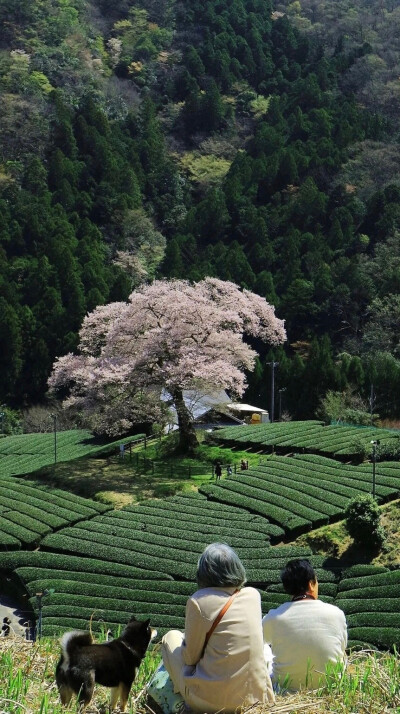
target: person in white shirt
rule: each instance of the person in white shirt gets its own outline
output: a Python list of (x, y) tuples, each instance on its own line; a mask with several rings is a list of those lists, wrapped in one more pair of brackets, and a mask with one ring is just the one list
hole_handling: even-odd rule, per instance
[(285, 592), (292, 596), (291, 601), (271, 610), (263, 617), (263, 629), (264, 643), (271, 647), (273, 658), (273, 668), (272, 679), (275, 689), (293, 691), (304, 689), (313, 689), (323, 684), (326, 676), (326, 667), (329, 662), (344, 661), (347, 642), (347, 627), (344, 613), (338, 607), (318, 600), (318, 581), (311, 563), (306, 559), (296, 559), (288, 562), (281, 574), (281, 579)]

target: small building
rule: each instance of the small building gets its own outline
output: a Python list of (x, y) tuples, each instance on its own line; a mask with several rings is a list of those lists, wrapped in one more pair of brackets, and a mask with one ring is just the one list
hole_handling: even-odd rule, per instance
[(269, 423), (269, 413), (267, 410), (247, 404), (232, 402), (226, 405), (229, 410), (235, 415), (247, 423), (256, 424), (265, 423)]
[[(269, 416), (268, 411), (251, 405), (232, 402), (226, 392), (222, 390), (213, 393), (209, 393), (193, 390), (184, 390), (183, 394), (185, 403), (191, 414), (193, 416), (195, 428), (210, 429), (226, 426), (241, 425), (248, 423), (256, 424), (269, 422)], [(169, 426), (168, 431), (177, 429), (177, 417), (173, 405), (171, 408), (171, 422)], [(163, 399), (168, 402), (169, 395), (164, 391)]]

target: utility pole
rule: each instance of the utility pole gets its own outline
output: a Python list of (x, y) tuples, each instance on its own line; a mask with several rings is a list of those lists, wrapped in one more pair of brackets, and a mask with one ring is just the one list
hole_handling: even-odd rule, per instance
[(275, 361), (265, 363), (270, 366), (271, 366), (271, 398), (270, 415), (270, 419), (271, 423), (274, 422), (274, 413), (275, 391), (275, 369), (279, 364), (279, 362)]
[(377, 447), (380, 443), (380, 440), (373, 440), (372, 442), (371, 440), (372, 448), (372, 495), (375, 500), (376, 488), (376, 465)]
[(53, 419), (54, 439), (54, 462), (56, 465), (57, 461), (57, 415), (55, 414), (50, 414), (49, 416)]
[(282, 393), (286, 391), (286, 389), (287, 388), (283, 387), (278, 390), (279, 394), (279, 421), (281, 421), (282, 409)]
[(374, 386), (371, 382), (370, 393), (369, 403), (370, 407), (370, 419), (371, 427), (373, 424), (373, 414), (375, 406), (376, 399), (374, 391)]

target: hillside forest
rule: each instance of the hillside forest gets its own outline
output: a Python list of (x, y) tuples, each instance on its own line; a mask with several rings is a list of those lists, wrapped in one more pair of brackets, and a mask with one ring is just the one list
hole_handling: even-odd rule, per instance
[(392, 419), (400, 416), (400, 196), (399, 163), (400, 53), (400, 8), (394, 0), (293, 0), (156, 0), (0, 0), (0, 341), (0, 400), (14, 409), (43, 401), (55, 357), (76, 350), (82, 318), (98, 305), (125, 300), (134, 288), (155, 278), (187, 278), (196, 282), (208, 276), (231, 281), (266, 298), (286, 324), (288, 341), (272, 351), (261, 351), (254, 373), (250, 374), (246, 400), (263, 407), (270, 402), (270, 361), (277, 361), (276, 390), (284, 389), (284, 407), (295, 419), (313, 417), (327, 391), (344, 393), (348, 406), (358, 406)]

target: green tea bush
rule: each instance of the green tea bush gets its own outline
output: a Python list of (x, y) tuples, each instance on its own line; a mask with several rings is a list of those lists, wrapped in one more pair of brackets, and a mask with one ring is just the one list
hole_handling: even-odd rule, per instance
[(4, 517), (5, 516), (0, 516), (0, 532), (4, 533), (7, 536), (11, 536), (19, 541), (21, 544), (30, 545), (30, 546), (38, 544), (40, 540), (38, 533), (32, 531), (20, 525), (14, 523), (10, 520)]
[[(301, 514), (305, 509), (300, 506), (294, 506), (296, 509), (296, 513), (292, 513), (282, 499), (281, 505), (277, 505), (278, 499), (273, 499), (275, 503), (260, 499), (252, 489), (244, 484), (239, 484), (228, 479), (217, 485), (203, 485), (200, 490), (212, 498), (225, 502), (231, 503), (243, 507), (260, 514), (277, 522), (288, 533), (293, 533), (297, 531), (307, 530), (311, 527), (312, 521), (305, 515), (303, 518)], [(327, 520), (322, 519), (323, 522), (327, 522)], [(309, 513), (308, 509), (305, 513)]]
[(346, 527), (349, 534), (358, 545), (375, 548), (381, 546), (385, 539), (385, 534), (383, 528), (380, 524), (380, 515), (378, 505), (374, 498), (368, 494), (366, 495), (357, 497), (351, 500), (345, 510)]
[(372, 625), (369, 627), (355, 627), (351, 629), (351, 637), (364, 642), (372, 644), (375, 646), (388, 649), (398, 648), (400, 645), (400, 630), (392, 627), (376, 627)]
[(340, 593), (345, 592), (347, 597), (347, 591), (368, 587), (370, 588), (381, 587), (386, 587), (389, 585), (397, 585), (400, 592), (400, 570), (395, 570), (389, 571), (388, 569), (371, 566), (364, 566), (365, 570), (363, 571), (355, 571), (360, 573), (360, 575), (354, 575), (354, 577), (348, 577), (348, 571), (346, 571), (345, 576), (341, 581), (340, 586)]
[[(41, 568), (64, 570), (73, 574), (79, 573), (100, 574), (106, 577), (113, 576), (137, 579), (138, 582), (150, 580), (172, 582), (172, 577), (164, 572), (139, 568), (127, 563), (118, 562), (117, 557), (112, 561), (77, 556), (70, 552), (64, 553), (37, 551), (21, 551), (14, 553), (0, 552), (0, 569), (13, 570), (20, 567)], [(96, 579), (92, 577), (88, 581)]]

